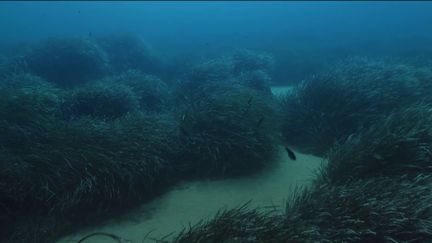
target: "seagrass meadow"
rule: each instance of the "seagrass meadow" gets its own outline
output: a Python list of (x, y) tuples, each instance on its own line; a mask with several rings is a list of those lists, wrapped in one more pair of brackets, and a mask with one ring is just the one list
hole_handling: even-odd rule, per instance
[(432, 242), (432, 56), (431, 41), (432, 5), (425, 2), (350, 2), (181, 2), (53, 2), (0, 3), (0, 23), (0, 49), (0, 242), (10, 243), (167, 242), (203, 243), (264, 242)]

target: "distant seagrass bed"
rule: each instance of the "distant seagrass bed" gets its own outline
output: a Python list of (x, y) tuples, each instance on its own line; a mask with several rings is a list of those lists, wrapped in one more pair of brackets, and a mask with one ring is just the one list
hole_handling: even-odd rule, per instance
[(0, 105), (0, 243), (18, 243), (159, 242), (163, 243), (396, 242), (432, 242), (432, 31), (432, 5), (421, 2), (223, 2), (84, 2), (0, 2)]

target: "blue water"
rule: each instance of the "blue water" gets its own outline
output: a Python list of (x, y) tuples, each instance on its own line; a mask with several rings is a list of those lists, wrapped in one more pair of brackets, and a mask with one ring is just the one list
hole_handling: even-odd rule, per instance
[(44, 38), (51, 35), (84, 35), (90, 32), (97, 34), (116, 31), (128, 31), (140, 34), (150, 42), (165, 47), (172, 45), (196, 44), (205, 42), (225, 44), (237, 44), (244, 43), (265, 46), (261, 41), (277, 43), (295, 41), (301, 38), (313, 38), (316, 42), (341, 43), (358, 40), (396, 40), (404, 38), (430, 37), (430, 29), (432, 4), (427, 2), (270, 2), (129, 2), (102, 2), (28, 2), (12, 3), (2, 2), (0, 12), (2, 40), (23, 40)]
[(196, 56), (211, 55), (238, 48), (247, 48), (271, 52), (279, 61), (277, 65), (281, 67), (286, 64), (284, 70), (275, 70), (276, 83), (295, 82), (306, 77), (301, 70), (304, 63), (312, 67), (319, 66), (313, 59), (326, 57), (328, 59), (352, 55), (383, 55), (394, 56), (412, 54), (416, 52), (431, 52), (432, 28), (432, 3), (411, 1), (401, 2), (274, 2), (185, 2), (178, 1), (170, 2), (102, 2), (0, 2), (0, 23), (1, 43), (38, 40), (53, 36), (75, 36), (99, 35), (108, 33), (129, 32), (141, 36), (146, 43), (164, 56), (192, 55)]

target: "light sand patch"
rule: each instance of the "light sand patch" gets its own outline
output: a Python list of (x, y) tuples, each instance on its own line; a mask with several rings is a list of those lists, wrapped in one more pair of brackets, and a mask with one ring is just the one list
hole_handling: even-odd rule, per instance
[[(222, 208), (230, 208), (238, 206), (250, 200), (250, 207), (269, 206), (273, 205), (282, 207), (291, 190), (298, 185), (308, 185), (314, 175), (314, 170), (321, 164), (322, 159), (314, 156), (297, 153), (297, 161), (291, 161), (283, 147), (280, 147), (276, 165), (272, 168), (252, 176), (243, 178), (212, 181), (202, 181), (182, 183), (169, 192), (151, 202), (144, 205), (138, 210), (132, 214), (92, 229), (88, 229), (63, 238), (57, 243), (76, 242), (85, 235), (94, 232), (108, 232), (129, 240), (134, 243), (141, 243), (144, 237), (149, 231), (153, 231), (150, 236), (157, 238), (173, 232), (178, 232), (185, 227), (211, 217)], [(102, 236), (98, 236), (84, 241), (95, 243), (106, 243), (113, 242), (112, 239)]]
[(278, 96), (282, 95), (286, 93), (292, 92), (293, 88), (292, 86), (272, 86), (271, 89), (272, 93), (276, 96)]

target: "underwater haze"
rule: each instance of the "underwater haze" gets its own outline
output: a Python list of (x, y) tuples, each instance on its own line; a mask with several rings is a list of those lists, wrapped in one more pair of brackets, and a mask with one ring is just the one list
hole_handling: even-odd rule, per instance
[(432, 44), (432, 2), (422, 1), (160, 1), (91, 1), (13, 2), (0, 2), (0, 197), (0, 242), (13, 243), (164, 242), (183, 243), (304, 242), (432, 242)]
[(314, 59), (324, 56), (331, 60), (350, 55), (412, 55), (412, 53), (421, 53), (426, 50), (430, 53), (432, 6), (429, 2), (402, 1), (392, 2), (315, 2), (311, 1), (273, 2), (184, 2), (178, 1), (168, 2), (107, 2), (2, 2), (0, 10), (0, 29), (3, 43), (35, 41), (54, 36), (95, 36), (110, 33), (127, 32), (136, 34), (162, 55), (173, 56), (192, 55), (196, 56), (217, 54), (221, 52), (241, 48), (249, 48), (271, 52), (281, 62), (286, 62), (289, 67), (276, 64), (283, 70), (276, 70), (278, 83), (297, 82), (308, 75), (301, 65), (304, 63), (317, 69), (322, 65)]

